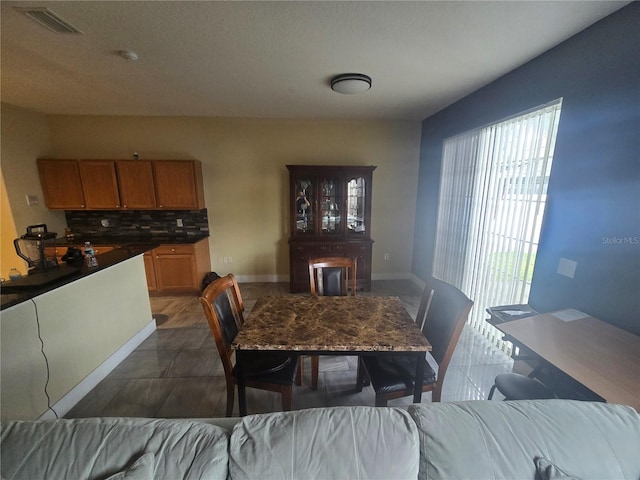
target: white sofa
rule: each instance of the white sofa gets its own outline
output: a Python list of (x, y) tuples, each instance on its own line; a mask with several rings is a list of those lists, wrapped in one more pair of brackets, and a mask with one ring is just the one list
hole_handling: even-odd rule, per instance
[(630, 407), (565, 400), (539, 400), (512, 402), (482, 401), (412, 405), (408, 409), (364, 407), (333, 407), (247, 416), (241, 419), (177, 420), (111, 418), (29, 422), (17, 421), (3, 422), (0, 441), (2, 479), (172, 479), (363, 479), (367, 478), (396, 479), (543, 479), (547, 478), (618, 479), (640, 479), (640, 415)]

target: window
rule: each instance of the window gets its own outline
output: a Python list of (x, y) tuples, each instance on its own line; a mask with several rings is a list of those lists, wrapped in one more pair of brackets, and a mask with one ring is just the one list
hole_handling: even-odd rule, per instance
[(561, 107), (561, 99), (518, 116), (444, 140), (433, 275), (462, 289), (475, 302), (469, 323), (505, 350), (511, 347), (501, 341), (502, 334), (485, 321), (485, 309), (490, 306), (527, 303), (546, 199), (546, 195)]

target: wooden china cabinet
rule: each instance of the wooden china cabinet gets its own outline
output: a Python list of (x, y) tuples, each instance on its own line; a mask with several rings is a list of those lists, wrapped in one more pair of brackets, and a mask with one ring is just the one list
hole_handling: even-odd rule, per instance
[(376, 166), (333, 166), (287, 165), (290, 178), (290, 236), (289, 240), (290, 260), (290, 289), (292, 293), (309, 291), (308, 259), (317, 257), (336, 256), (357, 258), (356, 289), (367, 291), (371, 289), (371, 261), (372, 257), (371, 218), (372, 176)]

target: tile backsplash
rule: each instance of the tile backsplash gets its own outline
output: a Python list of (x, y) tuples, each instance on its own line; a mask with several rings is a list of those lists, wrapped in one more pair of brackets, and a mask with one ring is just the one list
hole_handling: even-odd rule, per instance
[[(193, 211), (179, 210), (166, 211), (162, 210), (100, 211), (65, 211), (67, 225), (76, 236), (135, 236), (209, 236), (207, 209)], [(178, 226), (178, 220), (181, 220), (182, 226)]]

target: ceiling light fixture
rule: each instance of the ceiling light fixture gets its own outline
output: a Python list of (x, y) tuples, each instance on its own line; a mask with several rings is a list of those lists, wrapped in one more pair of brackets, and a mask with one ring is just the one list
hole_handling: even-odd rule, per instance
[(134, 51), (124, 50), (120, 50), (118, 53), (121, 57), (127, 60), (132, 61), (137, 61), (139, 57), (138, 56)]
[(371, 88), (372, 82), (371, 78), (367, 75), (355, 73), (350, 73), (346, 74), (342, 74), (335, 77), (331, 80), (331, 89), (336, 92), (344, 94), (354, 94), (366, 92)]

